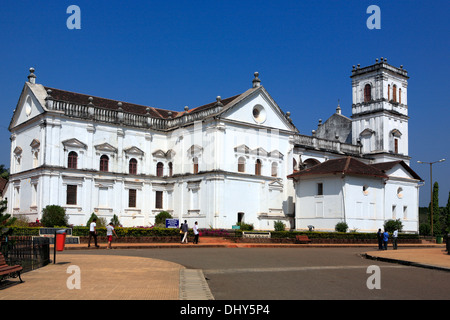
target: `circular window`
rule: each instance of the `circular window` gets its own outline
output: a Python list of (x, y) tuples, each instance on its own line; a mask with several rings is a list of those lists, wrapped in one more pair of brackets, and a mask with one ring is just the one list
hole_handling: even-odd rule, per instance
[(254, 120), (258, 123), (263, 123), (266, 119), (266, 112), (264, 108), (260, 105), (255, 105), (253, 108), (252, 113)]

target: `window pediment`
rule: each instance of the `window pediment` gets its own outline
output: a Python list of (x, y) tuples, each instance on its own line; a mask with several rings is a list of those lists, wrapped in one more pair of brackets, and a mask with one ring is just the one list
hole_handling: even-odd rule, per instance
[(63, 144), (65, 148), (72, 148), (83, 149), (87, 149), (87, 145), (75, 138), (71, 138), (73, 139), (67, 139), (69, 140), (62, 141), (62, 145)]
[(370, 136), (376, 133), (375, 132), (375, 131), (368, 128), (367, 128), (361, 132), (360, 135), (361, 136)]
[(117, 148), (114, 147), (108, 143), (105, 143), (97, 145), (96, 144), (95, 148), (97, 151), (102, 152), (113, 153), (117, 153)]
[(128, 155), (134, 155), (143, 156), (144, 154), (144, 152), (140, 149), (134, 146), (124, 149), (124, 152)]

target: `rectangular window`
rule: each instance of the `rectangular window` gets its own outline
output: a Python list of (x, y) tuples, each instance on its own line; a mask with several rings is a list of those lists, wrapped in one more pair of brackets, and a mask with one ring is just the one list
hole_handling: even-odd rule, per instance
[(155, 194), (155, 208), (160, 209), (164, 208), (163, 207), (163, 192), (161, 191), (156, 191)]
[(77, 185), (67, 185), (67, 191), (66, 204), (69, 205), (76, 205), (77, 203)]
[(323, 195), (323, 183), (318, 183), (317, 186), (317, 195)]
[(407, 206), (403, 206), (403, 219), (406, 220), (407, 220)]
[(396, 205), (393, 205), (392, 208), (392, 219), (396, 219)]
[(136, 189), (129, 189), (129, 201), (128, 206), (129, 208), (133, 208), (136, 207)]

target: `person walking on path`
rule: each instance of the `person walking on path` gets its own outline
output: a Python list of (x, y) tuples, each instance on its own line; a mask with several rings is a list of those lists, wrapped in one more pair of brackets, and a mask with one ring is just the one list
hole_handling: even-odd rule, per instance
[(385, 232), (383, 234), (383, 238), (384, 250), (387, 250), (388, 238), (389, 238), (389, 234), (385, 229)]
[(382, 229), (378, 229), (377, 235), (378, 243), (378, 248), (379, 250), (383, 250), (383, 236), (381, 230)]
[(180, 228), (180, 242), (182, 243), (184, 237), (183, 226), (185, 224), (181, 223)]
[(97, 219), (95, 217), (90, 224), (89, 234), (88, 247), (89, 249), (92, 236), (94, 238), (95, 246), (96, 248), (100, 248), (99, 247), (97, 243), (97, 236), (96, 223)]
[(184, 242), (188, 243), (187, 238), (188, 231), (188, 227), (187, 220), (185, 220), (183, 225), (182, 226), (182, 230), (184, 234), (182, 242), (183, 244)]
[(199, 234), (198, 228), (198, 224), (197, 221), (196, 221), (193, 228), (194, 235), (194, 239), (193, 243), (195, 244), (198, 244)]
[(396, 229), (395, 231), (394, 229), (393, 236), (393, 249), (396, 250), (397, 250), (397, 245), (398, 233), (398, 229)]
[(111, 221), (110, 223), (106, 228), (106, 233), (108, 241), (108, 244), (107, 249), (111, 249), (112, 236), (113, 234), (113, 232), (117, 239), (117, 237), (118, 237), (113, 226), (113, 224)]

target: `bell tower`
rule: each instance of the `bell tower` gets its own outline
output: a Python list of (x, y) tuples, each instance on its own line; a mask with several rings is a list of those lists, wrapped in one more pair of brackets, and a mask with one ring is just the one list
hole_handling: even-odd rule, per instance
[(376, 59), (375, 64), (361, 68), (359, 64), (353, 67), (351, 78), (352, 82), (352, 144), (362, 143), (363, 154), (377, 162), (403, 160), (409, 164), (408, 147), (408, 113), (407, 94), (408, 78), (407, 72), (402, 65), (398, 68), (388, 64), (386, 58)]

